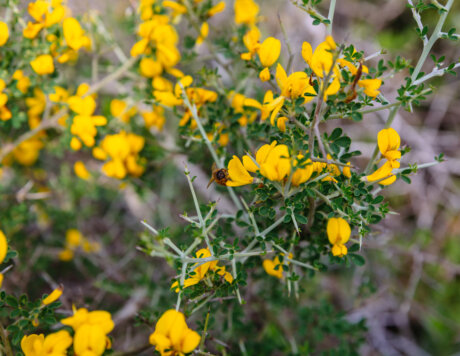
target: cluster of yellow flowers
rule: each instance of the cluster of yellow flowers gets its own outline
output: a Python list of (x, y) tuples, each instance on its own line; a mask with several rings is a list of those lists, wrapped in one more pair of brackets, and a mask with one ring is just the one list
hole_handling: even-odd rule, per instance
[[(23, 36), (28, 39), (33, 40), (41, 33), (44, 38), (49, 42), (49, 53), (42, 54), (38, 56), (30, 62), (32, 68), (38, 75), (45, 75), (53, 73), (55, 69), (53, 57), (57, 57), (58, 63), (63, 63), (77, 58), (79, 49), (83, 47), (90, 50), (91, 46), (91, 39), (86, 35), (79, 22), (74, 18), (68, 16), (70, 10), (64, 5), (62, 0), (54, 0), (50, 1), (38, 0), (28, 4), (28, 12), (34, 21), (29, 21), (23, 32)], [(62, 26), (62, 30), (56, 31), (55, 25)], [(62, 33), (60, 38), (56, 33)]]
[[(266, 144), (259, 148), (255, 155), (255, 159), (249, 155), (242, 156), (242, 162), (236, 155), (228, 162), (228, 169), (229, 179), (226, 184), (229, 186), (240, 186), (250, 184), (257, 182), (249, 172), (255, 173), (258, 172), (263, 176), (271, 181), (285, 183), (289, 181), (294, 186), (298, 186), (308, 181), (314, 172), (321, 173), (326, 172), (330, 174), (323, 179), (326, 180), (334, 180), (333, 177), (342, 174), (348, 178), (351, 176), (349, 167), (344, 167), (342, 171), (334, 164), (330, 164), (322, 162), (312, 162), (311, 159), (305, 159), (304, 155), (299, 153), (296, 157), (291, 158), (288, 146), (273, 141), (270, 145)], [(327, 158), (332, 159), (329, 155)]]
[(93, 114), (96, 108), (96, 102), (93, 95), (86, 95), (90, 88), (87, 84), (84, 83), (79, 86), (75, 95), (70, 97), (67, 101), (71, 110), (77, 114), (73, 119), (71, 127), (71, 132), (73, 136), (71, 140), (70, 145), (73, 150), (80, 150), (82, 146), (82, 142), (88, 147), (93, 147), (95, 144), (95, 137), (97, 134), (97, 126), (105, 126), (107, 123), (107, 119), (102, 116), (94, 116)]
[[(213, 271), (224, 278), (228, 283), (233, 283), (233, 276), (228, 272), (224, 266), (217, 266), (218, 260), (215, 261), (208, 262), (201, 264), (195, 264), (196, 267), (194, 267), (190, 277), (185, 279), (183, 286), (185, 288), (195, 285), (205, 278), (208, 271)], [(196, 252), (196, 257), (201, 259), (211, 257), (211, 252), (207, 249), (201, 249)], [(179, 284), (177, 281), (172, 284), (171, 288), (178, 292), (180, 291)]]
[(85, 253), (97, 252), (100, 248), (99, 244), (95, 242), (89, 241), (86, 237), (82, 235), (80, 231), (76, 229), (69, 229), (66, 233), (66, 238), (65, 247), (59, 254), (59, 259), (63, 261), (68, 261), (72, 260), (74, 256), (76, 251), (81, 248)]
[(139, 153), (144, 146), (145, 140), (143, 137), (132, 133), (127, 133), (124, 131), (119, 132), (121, 133), (105, 136), (99, 146), (93, 149), (93, 156), (97, 159), (105, 161), (105, 160), (109, 160), (103, 165), (102, 170), (107, 176), (122, 179), (128, 174), (135, 177), (141, 176), (144, 171), (144, 167), (140, 164)]
[(137, 112), (137, 108), (134, 106), (129, 107), (126, 101), (118, 99), (113, 99), (110, 104), (110, 109), (111, 115), (125, 123), (129, 123), (131, 119)]
[[(21, 341), (21, 348), (26, 356), (64, 356), (68, 354), (67, 350), (73, 343), (73, 347), (75, 355), (99, 356), (103, 354), (106, 349), (111, 347), (111, 342), (107, 335), (113, 330), (114, 326), (110, 313), (103, 311), (94, 311), (90, 312), (84, 308), (74, 310), (74, 316), (61, 320), (62, 324), (72, 327), (74, 332), (73, 338), (67, 330), (63, 330), (47, 335), (46, 337), (42, 334), (33, 334), (23, 337)], [(46, 299), (43, 301), (44, 305), (54, 301), (62, 295), (62, 291), (55, 291), (48, 297), (49, 298), (45, 304)]]
[(178, 356), (190, 353), (197, 348), (201, 340), (200, 336), (197, 332), (190, 329), (187, 325), (184, 315), (180, 312), (173, 309), (169, 309), (163, 314), (156, 324), (154, 332), (150, 336), (149, 340), (152, 345), (156, 346), (156, 350), (163, 356)]
[(372, 182), (378, 181), (379, 184), (384, 185), (389, 185), (396, 181), (396, 175), (393, 174), (393, 169), (400, 167), (400, 162), (397, 160), (401, 158), (401, 153), (399, 150), (401, 138), (395, 129), (391, 128), (381, 130), (378, 134), (378, 146), (382, 157), (386, 159), (385, 163), (373, 173), (365, 177), (365, 180)]

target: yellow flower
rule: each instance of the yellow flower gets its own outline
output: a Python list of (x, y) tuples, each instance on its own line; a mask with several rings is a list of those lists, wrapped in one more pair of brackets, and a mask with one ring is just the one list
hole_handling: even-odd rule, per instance
[(54, 302), (60, 298), (63, 292), (63, 287), (61, 286), (52, 291), (47, 297), (42, 300), (42, 304), (44, 305), (48, 305)]
[(153, 106), (153, 110), (149, 112), (142, 112), (141, 115), (144, 119), (145, 125), (147, 128), (156, 127), (157, 130), (161, 131), (164, 125), (165, 121), (164, 112), (164, 108), (160, 106)]
[(7, 239), (2, 230), (0, 230), (0, 264), (3, 263), (4, 260), (6, 256), (8, 249)]
[(209, 17), (211, 17), (223, 11), (224, 11), (226, 5), (224, 1), (221, 1), (208, 10), (207, 15)]
[(277, 141), (273, 141), (270, 145), (266, 144), (259, 149), (256, 154), (256, 159), (257, 165), (253, 162), (252, 158), (247, 155), (243, 156), (243, 168), (248, 171), (253, 172), (260, 171), (262, 175), (270, 180), (282, 182), (289, 175), (291, 168), (289, 151), (287, 145), (277, 145)]
[(337, 66), (332, 67), (334, 62), (334, 56), (333, 51), (337, 48), (332, 36), (327, 36), (325, 41), (320, 44), (313, 53), (311, 45), (307, 42), (304, 42), (302, 46), (302, 56), (305, 61), (311, 68), (318, 78), (322, 78), (324, 80), (332, 69), (332, 74), (330, 78), (331, 82), (325, 83), (321, 80), (321, 89), (324, 85), (328, 85), (324, 93), (324, 100), (327, 100), (327, 96), (336, 94), (340, 88), (340, 73)]
[(21, 348), (25, 356), (67, 356), (67, 350), (72, 343), (72, 338), (67, 330), (62, 330), (55, 333), (50, 334), (46, 337), (42, 334), (38, 335), (36, 334), (26, 335), (22, 338), (21, 343)]
[(26, 166), (30, 166), (34, 164), (38, 158), (40, 151), (44, 145), (40, 139), (36, 137), (33, 137), (23, 142), (14, 149), (12, 153), (15, 160), (22, 165)]
[(42, 75), (50, 74), (54, 72), (54, 64), (51, 55), (46, 54), (44, 55), (40, 55), (30, 62), (30, 64), (32, 68), (37, 74)]
[(0, 118), (2, 121), (6, 121), (10, 119), (11, 119), (12, 115), (10, 110), (6, 107), (6, 104), (8, 100), (8, 98), (7, 94), (1, 92), (5, 89), (6, 85), (3, 79), (0, 79)]
[(80, 178), (84, 180), (88, 180), (89, 179), (91, 175), (89, 171), (87, 169), (85, 165), (82, 161), (76, 161), (74, 165), (74, 171), (76, 175)]
[(173, 19), (180, 15), (187, 13), (187, 9), (185, 6), (174, 1), (163, 1), (162, 4), (163, 6), (171, 9), (172, 10), (172, 14), (171, 15)]
[(79, 246), (80, 246), (81, 243), (83, 239), (83, 237), (80, 232), (76, 229), (68, 229), (66, 233), (66, 246), (69, 248), (73, 249)]
[(200, 30), (200, 34), (197, 39), (196, 42), (197, 45), (199, 45), (208, 37), (209, 31), (209, 26), (207, 22), (204, 22), (201, 26)]
[(238, 24), (254, 25), (257, 20), (257, 16), (259, 12), (259, 5), (252, 0), (235, 0), (234, 6), (235, 16), (235, 23)]
[[(289, 265), (290, 263), (289, 261), (281, 263), (278, 256), (276, 256), (273, 260), (267, 259), (266, 258), (263, 262), (263, 267), (266, 273), (272, 276), (276, 277), (280, 279), (283, 277), (283, 264), (285, 265)], [(290, 259), (293, 257), (292, 254), (288, 254)], [(284, 256), (284, 253), (280, 255)]]
[(99, 356), (103, 354), (106, 348), (107, 342), (106, 340), (107, 338), (106, 334), (103, 329), (99, 325), (95, 324), (83, 324), (76, 332), (74, 338), (74, 347), (75, 355)]
[(110, 109), (112, 116), (113, 116), (120, 119), (125, 123), (129, 123), (130, 120), (132, 116), (133, 116), (137, 113), (137, 109), (135, 107), (127, 108), (128, 105), (125, 101), (117, 99), (113, 99), (110, 104)]
[(332, 67), (333, 63), (333, 50), (335, 50), (336, 46), (335, 42), (331, 36), (327, 36), (326, 40), (319, 45), (313, 53), (311, 45), (307, 42), (304, 42), (302, 46), (302, 56), (305, 61), (310, 67), (316, 75), (317, 77), (322, 78), (329, 73)]
[(378, 89), (379, 89), (382, 83), (382, 79), (364, 79), (358, 81), (358, 85), (363, 88), (364, 88), (364, 92), (366, 95), (374, 98), (377, 97), (380, 92)]
[[(395, 182), (396, 181), (396, 177), (397, 176), (392, 173), (393, 168), (397, 168), (398, 167), (393, 167), (394, 163), (395, 162), (399, 164), (399, 162), (395, 161), (386, 161), (383, 165), (374, 172), (368, 176), (364, 177), (364, 180), (366, 180), (370, 182), (379, 181), (378, 184), (385, 185), (389, 185)], [(388, 179), (383, 179), (386, 178)]]
[(163, 68), (161, 63), (149, 57), (145, 57), (141, 59), (139, 66), (140, 71), (141, 75), (148, 78), (152, 78), (161, 75)]
[(74, 252), (73, 251), (68, 249), (63, 249), (65, 250), (60, 251), (58, 255), (59, 259), (62, 261), (68, 262), (68, 261), (72, 260), (74, 256)]
[(269, 67), (273, 65), (278, 59), (280, 54), (281, 48), (281, 42), (277, 39), (273, 37), (268, 37), (260, 46), (258, 53), (259, 58), (261, 63), (263, 67)]
[(27, 25), (23, 30), (23, 36), (26, 38), (31, 39), (35, 38), (38, 34), (43, 28), (43, 24), (39, 23), (33, 23), (29, 21)]
[(396, 160), (401, 158), (401, 152), (398, 150), (400, 146), (400, 137), (396, 130), (391, 128), (381, 130), (378, 134), (378, 145), (380, 152), (387, 160), (392, 161)]
[(183, 314), (173, 309), (170, 309), (163, 314), (156, 324), (155, 331), (149, 336), (149, 341), (152, 345), (156, 346), (156, 350), (163, 356), (170, 356), (187, 354), (192, 352), (199, 345), (201, 338), (198, 333), (188, 328)]
[(90, 48), (91, 44), (91, 41), (89, 37), (85, 36), (85, 33), (80, 24), (75, 18), (69, 17), (64, 20), (63, 25), (63, 30), (64, 38), (68, 46), (77, 52), (81, 47)]
[(300, 161), (305, 157), (301, 154), (300, 153), (294, 163), (294, 167), (297, 167), (292, 175), (291, 182), (292, 186), (298, 186), (301, 184), (305, 183), (310, 178), (313, 173), (314, 169), (314, 167), (310, 159), (306, 160), (300, 167), (299, 165), (299, 161)]
[[(191, 271), (191, 277), (184, 280), (183, 289), (197, 284), (205, 277), (208, 270), (215, 271), (221, 276), (229, 283), (233, 283), (233, 278), (231, 274), (227, 272), (224, 266), (217, 266), (218, 261), (216, 259), (215, 261), (207, 262), (201, 265), (195, 264), (199, 267), (194, 268), (192, 273)], [(196, 258), (204, 258), (211, 257), (211, 252), (207, 249), (201, 249), (196, 252)], [(177, 281), (172, 284), (171, 289), (175, 289), (176, 292), (179, 292), (179, 284)]]
[(254, 178), (250, 175), (248, 171), (243, 165), (240, 160), (237, 156), (233, 156), (233, 158), (229, 161), (228, 165), (228, 169), (229, 179), (226, 184), (228, 186), (240, 186), (249, 184), (253, 183)]
[(281, 48), (281, 43), (279, 40), (272, 37), (268, 37), (260, 46), (258, 50), (258, 55), (261, 63), (264, 68), (259, 74), (259, 78), (263, 81), (268, 81), (270, 78), (270, 73), (268, 67), (272, 66), (278, 59), (280, 54)]
[(86, 325), (94, 325), (99, 326), (104, 334), (106, 335), (112, 331), (114, 327), (114, 323), (109, 312), (100, 310), (93, 311), (89, 312), (86, 308), (81, 308), (77, 310), (74, 309), (74, 315), (70, 317), (61, 320), (62, 324), (72, 327), (76, 333), (82, 327)]
[(8, 41), (9, 35), (9, 31), (8, 27), (6, 23), (2, 21), (0, 21), (0, 46), (3, 46)]
[(276, 70), (276, 80), (281, 91), (281, 96), (287, 98), (292, 99), (296, 99), (302, 96), (305, 100), (304, 103), (311, 101), (316, 93), (313, 87), (310, 83), (310, 79), (308, 75), (304, 72), (295, 72), (288, 76), (287, 75), (283, 67), (278, 63)]
[(26, 75), (25, 77), (22, 70), (16, 70), (13, 74), (12, 78), (16, 80), (17, 80), (17, 82), (16, 86), (23, 94), (27, 93), (28, 89), (30, 85), (30, 80)]
[(256, 54), (260, 47), (259, 38), (260, 40), (261, 35), (259, 29), (255, 26), (253, 26), (243, 37), (243, 42), (249, 52), (241, 54), (241, 59), (246, 60), (251, 60), (254, 55)]
[(343, 167), (343, 168), (342, 172), (345, 177), (350, 178), (351, 178), (351, 163), (349, 162), (347, 162), (347, 166)]
[(54, 88), (55, 92), (50, 94), (49, 95), (50, 102), (51, 101), (55, 103), (63, 103), (67, 102), (69, 95), (68, 91), (65, 89), (59, 86), (54, 86)]
[(327, 233), (329, 241), (333, 246), (332, 249), (332, 255), (342, 257), (347, 254), (347, 249), (345, 245), (348, 241), (350, 237), (351, 233), (351, 229), (347, 221), (342, 218), (329, 218), (327, 225)]

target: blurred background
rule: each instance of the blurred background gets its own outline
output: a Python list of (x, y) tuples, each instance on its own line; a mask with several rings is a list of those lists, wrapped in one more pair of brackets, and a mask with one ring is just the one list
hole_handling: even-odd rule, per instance
[[(332, 302), (352, 324), (366, 318), (367, 329), (359, 353), (365, 355), (460, 355), (460, 80), (453, 75), (431, 81), (437, 88), (420, 107), (416, 107), (412, 113), (400, 110), (392, 126), (401, 134), (402, 144), (411, 148), (411, 152), (404, 156), (402, 165), (431, 162), (441, 153), (445, 154), (446, 162), (418, 172), (409, 184), (399, 181), (386, 190), (393, 213), (377, 226), (364, 244), (363, 251), (367, 264), (363, 267), (333, 270), (307, 282), (299, 304), (306, 306), (315, 305), (322, 297)], [(191, 208), (185, 178), (181, 173), (186, 156), (172, 152), (163, 157), (151, 182), (128, 187), (115, 194), (117, 186), (112, 182), (91, 186), (72, 176), (70, 165), (60, 164), (67, 160), (74, 161), (82, 157), (56, 157), (45, 170), (48, 185), (57, 190), (51, 199), (54, 219), (50, 221), (39, 204), (12, 199), (10, 216), (2, 217), (8, 224), (27, 227), (17, 232), (19, 246), (34, 249), (5, 283), (13, 290), (27, 290), (32, 295), (39, 296), (57, 282), (65, 284), (64, 305), (70, 310), (71, 303), (83, 306), (90, 299), (92, 308), (115, 309), (116, 340), (120, 348), (145, 338), (151, 331), (135, 327), (143, 322), (141, 312), (165, 301), (167, 297), (154, 284), (166, 285), (175, 271), (162, 261), (150, 258), (136, 250), (143, 228), (139, 221), (144, 219), (158, 228), (173, 225), (180, 231), (184, 222), (177, 216)], [(422, 44), (415, 32), (415, 23), (405, 0), (342, 0), (337, 2), (333, 33), (336, 42), (353, 43), (368, 56), (385, 48), (386, 53), (374, 59), (393, 59), (399, 54), (414, 63), (420, 55)], [(310, 17), (289, 1), (259, 0), (263, 20), (261, 27), (264, 37), (268, 35), (283, 39), (279, 21), (284, 25), (299, 66), (301, 43), (308, 40), (314, 47), (325, 39), (323, 26), (313, 26)], [(135, 40), (134, 28), (119, 26), (136, 11), (137, 1), (115, 1), (67, 0), (76, 15), (92, 9), (99, 14), (108, 33), (112, 34), (123, 51), (127, 54)], [(368, 114), (361, 123), (337, 121), (354, 140), (354, 148), (363, 152), (362, 160), (354, 163), (364, 168), (371, 155), (375, 142), (375, 133), (383, 128), (386, 113)], [(53, 259), (63, 247), (65, 231), (71, 227), (77, 228), (90, 239), (99, 243), (101, 247), (97, 254), (85, 256), (86, 261), (76, 258), (70, 263)], [(233, 20), (233, 10), (229, 1), (226, 10), (210, 21), (211, 36), (221, 36)], [(433, 49), (437, 57), (444, 55), (447, 63), (460, 57), (459, 42), (439, 41)], [(407, 71), (386, 79), (382, 92), (391, 102)], [(197, 178), (198, 186), (205, 187), (209, 176), (208, 168), (188, 162)], [(256, 284), (245, 287), (244, 298), (263, 304)], [(460, 3), (456, 2), (447, 22), (447, 28), (460, 24)], [(34, 248), (33, 238), (53, 241), (54, 248)], [(422, 20), (432, 28), (437, 18), (434, 12), (427, 11)], [(216, 200), (216, 191), (201, 189), (202, 201)], [(37, 219), (21, 221), (29, 209), (33, 209)], [(44, 271), (34, 283), (28, 283), (35, 278), (34, 270)], [(433, 62), (427, 60), (425, 72), (432, 70)], [(261, 312), (253, 314), (254, 322), (265, 315)], [(324, 1), (320, 8), (327, 14), (328, 1)], [(224, 207), (226, 198), (218, 195)], [(111, 87), (108, 92), (119, 90)]]

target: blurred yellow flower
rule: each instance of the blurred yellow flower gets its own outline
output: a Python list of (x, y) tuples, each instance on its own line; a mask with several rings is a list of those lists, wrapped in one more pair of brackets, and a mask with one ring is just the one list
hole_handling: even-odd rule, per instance
[[(277, 278), (281, 279), (283, 276), (283, 264), (288, 266), (291, 263), (288, 261), (281, 263), (279, 259), (279, 256), (276, 256), (273, 260), (267, 259), (266, 258), (263, 262), (263, 267), (266, 273)], [(289, 255), (289, 259), (292, 259), (293, 256), (291, 252)], [(284, 253), (280, 255), (284, 256)]]
[(29, 77), (25, 76), (22, 70), (16, 70), (13, 74), (12, 78), (15, 80), (17, 80), (17, 84), (16, 85), (17, 89), (21, 91), (23, 94), (27, 93), (28, 89), (30, 85), (30, 81)]
[(52, 291), (47, 297), (42, 300), (42, 304), (46, 305), (50, 304), (54, 302), (60, 298), (63, 292), (63, 287), (61, 286)]
[(6, 23), (2, 21), (0, 21), (0, 46), (3, 46), (8, 41), (9, 35), (9, 31), (8, 27)]
[(68, 46), (77, 52), (80, 48), (84, 47), (88, 49), (91, 47), (91, 41), (89, 37), (85, 35), (85, 33), (80, 24), (75, 18), (69, 17), (64, 20), (63, 25), (63, 30), (64, 38)]
[(25, 356), (67, 356), (67, 350), (72, 343), (72, 338), (67, 330), (62, 330), (55, 333), (50, 334), (45, 337), (43, 334), (38, 335), (36, 334), (26, 335), (22, 338), (21, 343), (21, 348)]
[(90, 172), (87, 169), (85, 165), (82, 161), (76, 161), (74, 165), (74, 171), (76, 175), (80, 178), (84, 180), (88, 180), (91, 176)]
[(208, 10), (207, 15), (209, 17), (211, 17), (225, 10), (226, 5), (224, 1), (221, 1), (215, 5)]
[(50, 74), (54, 72), (54, 66), (53, 59), (51, 55), (45, 54), (37, 57), (33, 60), (30, 63), (30, 64), (32, 68), (37, 74), (42, 75)]
[(259, 5), (255, 1), (251, 0), (235, 0), (234, 6), (235, 18), (235, 23), (237, 24), (254, 25), (257, 21), (257, 16), (259, 12)]
[(93, 311), (89, 312), (86, 308), (81, 308), (77, 310), (74, 308), (73, 312), (74, 312), (73, 316), (61, 320), (62, 324), (72, 327), (76, 333), (82, 327), (86, 325), (96, 325), (100, 327), (104, 334), (107, 334), (111, 332), (115, 326), (110, 313), (106, 311), (100, 310)]

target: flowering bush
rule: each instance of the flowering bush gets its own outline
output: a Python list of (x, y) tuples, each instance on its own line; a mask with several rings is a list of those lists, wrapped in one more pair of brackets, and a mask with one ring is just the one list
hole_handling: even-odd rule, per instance
[[(428, 84), (432, 78), (454, 73), (460, 62), (448, 63), (432, 54), (433, 45), (439, 40), (457, 41), (458, 35), (445, 24), (454, 0), (408, 3), (424, 48), (418, 59), (385, 59), (383, 50), (370, 54), (360, 48), (359, 38), (339, 35), (343, 29), (333, 27), (336, 1), (306, 0), (292, 2), (300, 13), (326, 34), (316, 46), (305, 35), (300, 45), (292, 43), (280, 19), (281, 35), (268, 34), (256, 0), (215, 1), (191, 0), (164, 1), (144, 0), (126, 9), (122, 20), (124, 42), (105, 28), (105, 18), (93, 11), (77, 16), (71, 9), (72, 1), (36, 0), (23, 8), (14, 0), (6, 0), (4, 22), (0, 22), (0, 195), (0, 258), (2, 262), (0, 304), (1, 354), (33, 356), (75, 355), (79, 356), (157, 354), (167, 356), (191, 354), (300, 355), (321, 353), (356, 354), (364, 339), (366, 321), (346, 319), (329, 300), (305, 304), (321, 294), (321, 279), (336, 271), (362, 267), (366, 261), (362, 255), (375, 225), (392, 212), (384, 191), (389, 186), (411, 182), (410, 175), (444, 161), (440, 152), (429, 162), (410, 162), (404, 135), (391, 127), (397, 113), (422, 104), (434, 88)], [(350, 135), (371, 112), (389, 115), (370, 139), (375, 148), (364, 155), (356, 147)], [(421, 13), (437, 18), (433, 29), (422, 23)], [(431, 53), (434, 65), (428, 73), (422, 71)]]

